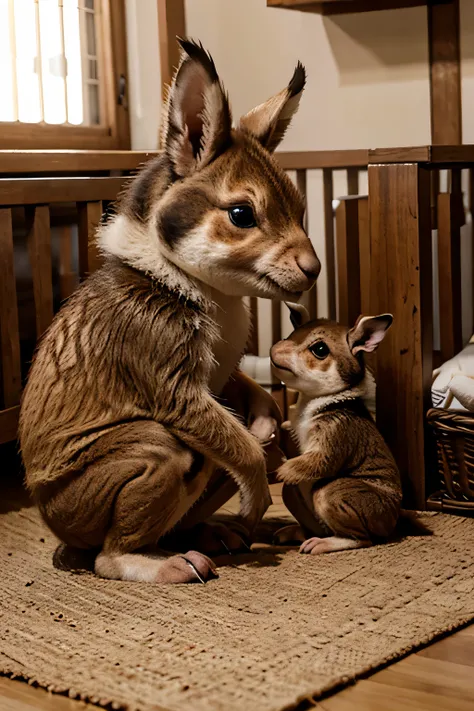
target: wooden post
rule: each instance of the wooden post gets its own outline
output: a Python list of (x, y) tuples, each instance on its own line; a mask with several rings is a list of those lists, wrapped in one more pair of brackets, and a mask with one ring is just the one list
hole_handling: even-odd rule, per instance
[(431, 144), (454, 145), (462, 143), (461, 75), (460, 60), (460, 27), (459, 0), (431, 0), (428, 4), (428, 28), (430, 75), (431, 117)]
[(371, 312), (377, 314), (390, 311), (394, 316), (394, 323), (377, 355), (377, 422), (399, 465), (404, 489), (404, 505), (424, 509), (426, 500), (425, 476), (427, 461), (425, 414), (429, 406), (432, 369), (433, 330), (432, 317), (432, 252), (430, 210), (430, 175), (428, 170), (420, 164), (375, 165), (369, 166), (369, 213), (371, 252)]
[(179, 46), (176, 40), (177, 36), (183, 37), (186, 35), (185, 18), (185, 9), (184, 0), (157, 0), (158, 4), (158, 23), (161, 71), (162, 91), (162, 98), (165, 99), (168, 85), (170, 85), (175, 70), (179, 64), (180, 54)]

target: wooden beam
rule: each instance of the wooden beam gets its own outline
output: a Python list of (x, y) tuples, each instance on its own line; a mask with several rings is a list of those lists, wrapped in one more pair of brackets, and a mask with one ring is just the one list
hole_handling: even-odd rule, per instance
[(426, 501), (425, 473), (430, 470), (425, 415), (430, 405), (433, 348), (432, 289), (432, 252), (430, 212), (430, 174), (428, 169), (417, 164), (375, 165), (369, 167), (369, 215), (371, 250), (371, 313), (394, 313), (393, 326), (377, 353), (377, 423), (392, 451), (400, 469), (404, 491), (405, 506), (425, 509)]
[(160, 56), (162, 91), (162, 98), (165, 99), (167, 91), (179, 62), (180, 56), (179, 46), (176, 40), (177, 36), (186, 37), (185, 7), (184, 0), (157, 0), (158, 4), (158, 25)]
[(428, 26), (430, 77), (431, 117), (431, 135), (433, 144), (462, 144), (461, 74), (460, 57), (460, 23), (459, 0), (432, 0), (428, 6)]
[(267, 6), (300, 11), (309, 12), (325, 15), (331, 15), (357, 13), (380, 10), (395, 9), (423, 6), (427, 4), (427, 0), (267, 0)]

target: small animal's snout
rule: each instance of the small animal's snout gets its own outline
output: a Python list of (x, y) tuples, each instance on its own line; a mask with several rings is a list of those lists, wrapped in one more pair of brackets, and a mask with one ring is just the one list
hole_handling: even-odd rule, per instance
[(314, 282), (317, 278), (321, 270), (321, 264), (314, 251), (310, 250), (296, 256), (296, 262), (299, 268), (308, 280)]

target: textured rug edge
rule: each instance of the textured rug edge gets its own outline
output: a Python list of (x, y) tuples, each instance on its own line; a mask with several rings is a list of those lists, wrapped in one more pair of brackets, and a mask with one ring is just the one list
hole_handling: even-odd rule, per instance
[(329, 682), (320, 690), (299, 695), (294, 703), (273, 709), (276, 711), (303, 711), (305, 702), (313, 704), (321, 699), (326, 698), (356, 683), (361, 680), (368, 678), (374, 674), (411, 655), (426, 648), (432, 644), (448, 637), (453, 633), (465, 628), (474, 622), (474, 613), (473, 613), (450, 625), (437, 630), (428, 635), (417, 643), (386, 656), (378, 663), (374, 665), (368, 665), (352, 676), (348, 676)]
[[(307, 692), (298, 696), (293, 703), (283, 706), (275, 707), (273, 711), (304, 711), (304, 703), (313, 704), (322, 699), (332, 695), (379, 671), (404, 658), (425, 648), (434, 642), (439, 641), (464, 628), (474, 622), (474, 614), (471, 614), (446, 627), (437, 630), (428, 635), (416, 644), (404, 648), (385, 657), (378, 663), (374, 665), (368, 665), (352, 676), (338, 677), (328, 683), (321, 689)], [(19, 681), (35, 688), (40, 688), (52, 694), (91, 704), (101, 708), (110, 709), (114, 711), (141, 711), (141, 707), (108, 698), (101, 698), (78, 691), (64, 684), (53, 684), (31, 675), (26, 674), (15, 666), (4, 663), (5, 655), (0, 650), (0, 677)], [(170, 711), (169, 708), (156, 705), (154, 711)]]

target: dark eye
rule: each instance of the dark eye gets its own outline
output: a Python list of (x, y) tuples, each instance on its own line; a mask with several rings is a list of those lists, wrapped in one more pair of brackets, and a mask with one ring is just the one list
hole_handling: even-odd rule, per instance
[(248, 229), (256, 226), (256, 222), (254, 213), (252, 207), (248, 205), (240, 205), (232, 207), (228, 211), (229, 217), (231, 221), (236, 227)]
[(326, 343), (322, 341), (318, 341), (309, 347), (310, 352), (318, 359), (323, 360), (328, 356), (330, 352), (329, 348)]

